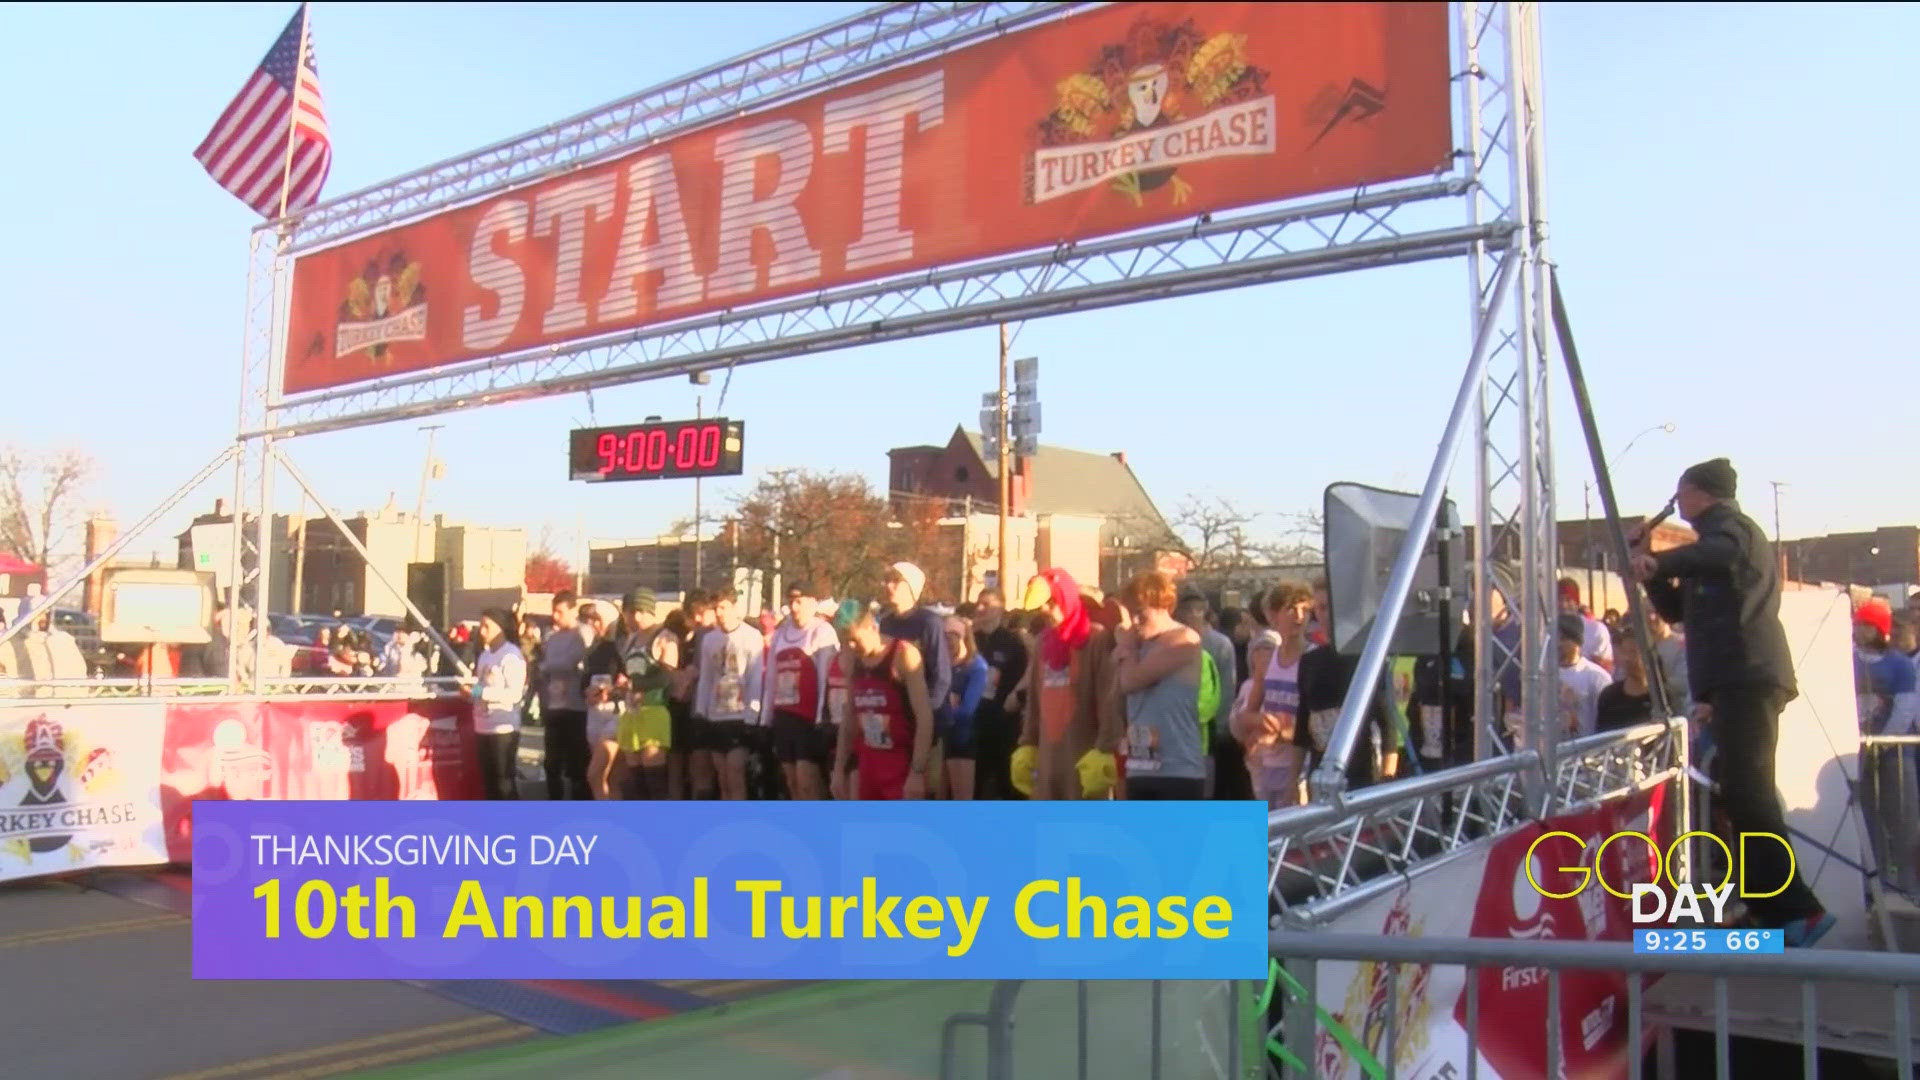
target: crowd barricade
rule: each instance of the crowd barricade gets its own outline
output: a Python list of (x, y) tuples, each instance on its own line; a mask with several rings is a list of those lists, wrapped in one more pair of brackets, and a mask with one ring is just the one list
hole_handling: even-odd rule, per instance
[(369, 680), (346, 680), (358, 692), (246, 697), (208, 696), (77, 697), (45, 695), (0, 700), (0, 882), (97, 867), (191, 863), (192, 802), (204, 799), (474, 799), (481, 795), (470, 700), (462, 695), (431, 695), (416, 681), (417, 696), (365, 696)]
[[(1845, 950), (1789, 951), (1780, 955), (1639, 954), (1622, 942), (1395, 936), (1284, 930), (1272, 933), (1269, 945), (1287, 985), (1304, 988), (1323, 985), (1322, 966), (1364, 964), (1381, 971), (1380, 988), (1359, 1031), (1329, 1013), (1340, 1005), (1302, 993), (1287, 1001), (1282, 1020), (1268, 1031), (1272, 1075), (1282, 1077), (1479, 1077), (1483, 1080), (1536, 1076), (1643, 1077), (1650, 1063), (1656, 1077), (1756, 1075), (1754, 1063), (1741, 1064), (1743, 1050), (1761, 1056), (1765, 1075), (1820, 1075), (1822, 1051), (1892, 1060), (1902, 1076), (1911, 1075), (1915, 1055), (1912, 989), (1920, 983), (1920, 956)], [(1429, 1038), (1429, 1029), (1404, 1023), (1422, 1007), (1415, 986), (1435, 986), (1449, 977), (1467, 989), (1456, 1008), (1461, 1020), (1455, 1045), (1440, 1045)], [(1524, 1017), (1505, 1014), (1480, 988), (1511, 981), (1517, 972), (1539, 983), (1538, 1011)], [(1676, 1032), (1692, 1030), (1712, 1039), (1703, 1056), (1676, 1052)], [(1538, 1062), (1512, 1060), (1498, 1046), (1524, 1040), (1540, 1043)], [(1622, 987), (1597, 1003), (1583, 998), (1577, 987), (1599, 978)], [(1621, 1034), (1602, 1057), (1592, 1055), (1593, 1032), (1617, 1027)], [(1767, 1040), (1753, 1049), (1732, 1044), (1734, 1037)]]
[(1920, 799), (1920, 735), (1884, 735), (1862, 737), (1861, 796), (1872, 847), (1884, 887), (1910, 902), (1920, 891)]

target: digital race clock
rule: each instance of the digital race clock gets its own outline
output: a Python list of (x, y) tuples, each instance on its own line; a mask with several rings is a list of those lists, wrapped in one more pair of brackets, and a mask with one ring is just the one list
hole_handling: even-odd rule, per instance
[(573, 430), (570, 439), (570, 479), (594, 482), (742, 475), (743, 471), (743, 422), (719, 418)]

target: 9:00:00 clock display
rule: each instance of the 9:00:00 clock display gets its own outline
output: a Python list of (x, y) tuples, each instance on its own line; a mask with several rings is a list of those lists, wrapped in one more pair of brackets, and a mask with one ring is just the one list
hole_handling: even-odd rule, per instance
[(699, 419), (574, 430), (570, 438), (570, 479), (597, 482), (742, 475), (743, 471), (743, 422), (720, 418)]

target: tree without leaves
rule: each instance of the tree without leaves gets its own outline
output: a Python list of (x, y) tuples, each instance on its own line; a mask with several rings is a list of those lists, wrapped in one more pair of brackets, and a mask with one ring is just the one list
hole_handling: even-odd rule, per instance
[(1185, 500), (1169, 523), (1180, 546), (1192, 562), (1191, 572), (1197, 574), (1228, 572), (1259, 564), (1258, 544), (1252, 540), (1248, 531), (1258, 515), (1241, 511), (1223, 498), (1208, 500), (1190, 497)]
[(1265, 561), (1275, 565), (1299, 565), (1320, 563), (1323, 559), (1324, 521), (1322, 513), (1316, 509), (1292, 515), (1292, 526), (1277, 540), (1261, 545), (1258, 550)]
[(76, 451), (33, 454), (11, 448), (0, 452), (0, 549), (45, 568), (62, 552), (80, 526), (83, 513), (78, 504), (96, 469), (91, 459)]

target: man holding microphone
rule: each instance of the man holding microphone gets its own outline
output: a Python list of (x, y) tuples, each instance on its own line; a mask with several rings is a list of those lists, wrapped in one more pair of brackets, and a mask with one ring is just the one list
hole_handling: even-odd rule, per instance
[[(1762, 529), (1735, 502), (1737, 474), (1726, 458), (1690, 466), (1680, 478), (1674, 499), (1678, 514), (1697, 531), (1696, 542), (1654, 554), (1643, 547), (1652, 531), (1643, 527), (1630, 539), (1636, 549), (1632, 567), (1660, 618), (1685, 625), (1685, 649), (1695, 720), (1711, 726), (1717, 750), (1713, 772), (1720, 807), (1733, 833), (1764, 833), (1785, 838), (1787, 830), (1774, 776), (1781, 710), (1798, 694), (1791, 654), (1779, 616), (1780, 588), (1776, 558)], [(1810, 948), (1836, 924), (1780, 846), (1757, 838), (1743, 855), (1742, 881), (1756, 896), (1746, 897), (1750, 915), (1759, 927), (1782, 929), (1786, 947)]]

